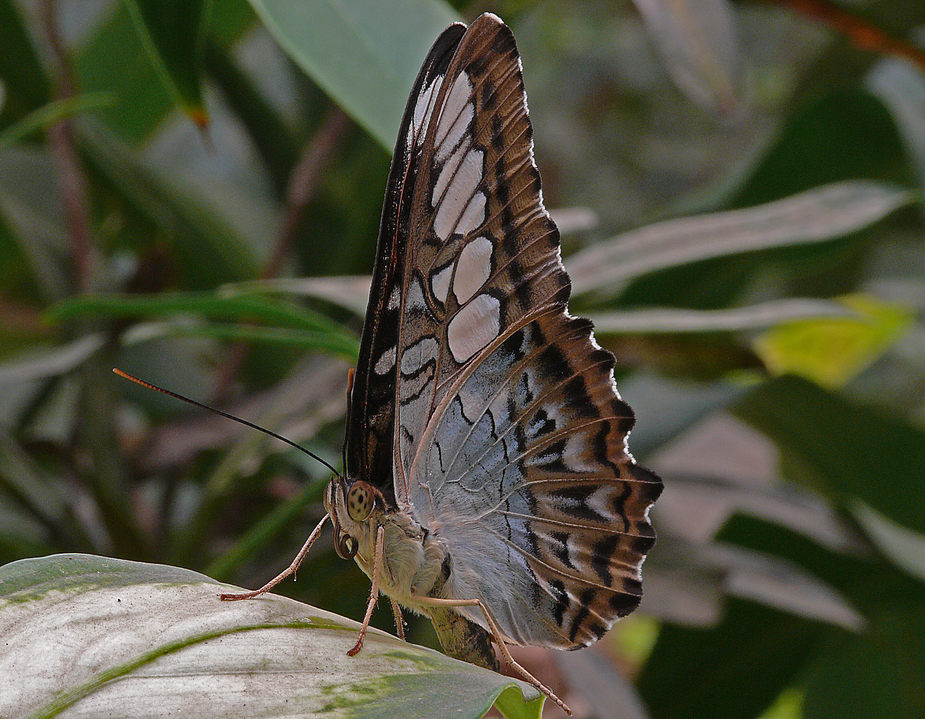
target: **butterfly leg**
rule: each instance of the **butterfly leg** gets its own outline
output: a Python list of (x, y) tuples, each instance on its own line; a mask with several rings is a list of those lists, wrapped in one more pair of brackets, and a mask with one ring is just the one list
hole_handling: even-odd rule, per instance
[(391, 606), (398, 638), (407, 642), (405, 632), (405, 623), (400, 604), (394, 599), (390, 597)]
[(504, 661), (522, 677), (552, 700), (569, 715), (573, 714), (571, 709), (548, 687), (543, 684), (514, 659), (502, 637), (501, 632), (496, 621), (484, 603), (478, 599), (460, 600), (439, 598), (418, 595), (411, 597), (415, 602), (426, 605), (450, 607), (469, 606), (478, 606), (486, 618), (493, 639)]
[(295, 574), (311, 547), (319, 536), (323, 526), (329, 517), (326, 513), (324, 516), (309, 536), (301, 549), (288, 568), (257, 590), (243, 593), (229, 593), (220, 595), (221, 600), (226, 601), (233, 601), (254, 598), (268, 592), (282, 581), (291, 575)]
[(368, 605), (360, 631), (355, 645), (346, 653), (350, 656), (355, 656), (362, 648), (368, 628), (372, 613), (378, 599), (379, 591), (379, 584), (383, 558), (384, 534), (384, 527), (380, 525), (377, 530), (374, 554), (374, 559), (371, 590)]

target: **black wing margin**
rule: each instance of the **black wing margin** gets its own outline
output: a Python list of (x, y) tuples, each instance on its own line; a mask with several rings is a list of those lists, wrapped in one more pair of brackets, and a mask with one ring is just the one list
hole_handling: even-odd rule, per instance
[(350, 397), (345, 442), (346, 470), (348, 481), (362, 479), (376, 486), (394, 505), (393, 472), (393, 435), (396, 370), (395, 361), (403, 289), (402, 285), (403, 271), (408, 241), (409, 219), (417, 174), (417, 162), (421, 152), (419, 135), (423, 117), (428, 115), (428, 105), (435, 101), (434, 92), (428, 91), (446, 70), (466, 29), (466, 25), (455, 23), (447, 28), (433, 44), (415, 81), (401, 121), (386, 188), (370, 294), (361, 341), (356, 372)]

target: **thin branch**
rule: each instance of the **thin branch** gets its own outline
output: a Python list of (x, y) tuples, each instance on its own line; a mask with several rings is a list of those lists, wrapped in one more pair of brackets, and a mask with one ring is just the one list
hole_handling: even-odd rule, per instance
[[(66, 226), (72, 243), (71, 248), (75, 291), (82, 294), (91, 288), (96, 261), (91, 235), (89, 215), (87, 207), (88, 185), (77, 155), (70, 119), (62, 119), (49, 127), (47, 134), (51, 156), (57, 168), (57, 176), (65, 217)], [(42, 24), (51, 50), (56, 99), (63, 100), (75, 96), (75, 84), (57, 22), (55, 0), (43, 0), (41, 7)]]
[[(271, 279), (279, 274), (295, 240), (304, 209), (315, 195), (324, 171), (338, 149), (350, 123), (349, 117), (338, 107), (334, 106), (327, 114), (316, 132), (305, 146), (298, 162), (292, 170), (287, 185), (285, 214), (275, 244), (260, 275), (260, 279)], [(213, 393), (212, 403), (218, 403), (224, 398), (246, 357), (248, 349), (246, 344), (238, 342), (231, 347)]]
[(907, 59), (925, 69), (925, 52), (911, 43), (889, 33), (858, 14), (843, 8), (828, 0), (771, 0), (780, 4), (791, 7), (795, 11), (824, 23), (847, 37), (855, 47), (863, 50), (893, 55)]
[(336, 152), (349, 125), (349, 117), (336, 105), (328, 113), (309, 143), (305, 147), (299, 161), (290, 175), (286, 195), (287, 202), (285, 217), (274, 248), (261, 275), (261, 279), (269, 279), (277, 276), (294, 241), (303, 211), (314, 195), (324, 171)]

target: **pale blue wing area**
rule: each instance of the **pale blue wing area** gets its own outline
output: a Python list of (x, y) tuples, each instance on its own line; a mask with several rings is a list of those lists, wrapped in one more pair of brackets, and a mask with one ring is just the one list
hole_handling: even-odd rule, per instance
[[(432, 420), (411, 473), (410, 498), (417, 519), (447, 546), (452, 567), (447, 594), (458, 599), (479, 598), (491, 609), (506, 635), (516, 643), (562, 647), (584, 645), (599, 637), (617, 618), (637, 605), (639, 596), (639, 566), (653, 536), (645, 514), (660, 486), (655, 476), (636, 466), (625, 451), (623, 440), (633, 420), (630, 410), (615, 394), (612, 379), (613, 356), (592, 344), (588, 322), (567, 317), (561, 310), (549, 311), (498, 341), (459, 381)], [(476, 608), (463, 612), (473, 621), (485, 625)]]

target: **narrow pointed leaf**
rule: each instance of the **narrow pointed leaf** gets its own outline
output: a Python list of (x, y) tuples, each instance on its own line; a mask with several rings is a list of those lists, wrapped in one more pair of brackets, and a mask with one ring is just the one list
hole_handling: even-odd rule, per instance
[(206, 24), (210, 4), (209, 0), (126, 0), (126, 5), (134, 22), (136, 30), (157, 71), (161, 81), (175, 101), (198, 126), (204, 127), (208, 121), (202, 90), (202, 55)]
[(785, 199), (754, 207), (662, 222), (631, 231), (572, 255), (567, 262), (575, 293), (597, 292), (608, 295), (616, 294), (631, 280), (645, 274), (707, 259), (761, 250), (817, 243), (839, 238), (872, 225), (897, 209), (919, 199), (916, 193), (883, 183), (860, 181), (849, 181), (816, 188)]
[(600, 334), (637, 334), (727, 332), (762, 329), (797, 320), (853, 316), (849, 309), (834, 302), (803, 298), (770, 301), (750, 306), (718, 310), (697, 310), (666, 308), (655, 308), (640, 310), (623, 310), (611, 312), (587, 313), (588, 318), (594, 321), (596, 332)]
[(754, 341), (754, 349), (771, 372), (778, 375), (788, 373), (802, 376), (826, 387), (836, 388), (844, 385), (872, 363), (901, 338), (915, 320), (910, 311), (902, 307), (881, 302), (875, 297), (858, 295), (842, 299), (843, 306), (855, 310), (852, 316), (832, 317), (798, 318), (769, 330)]

